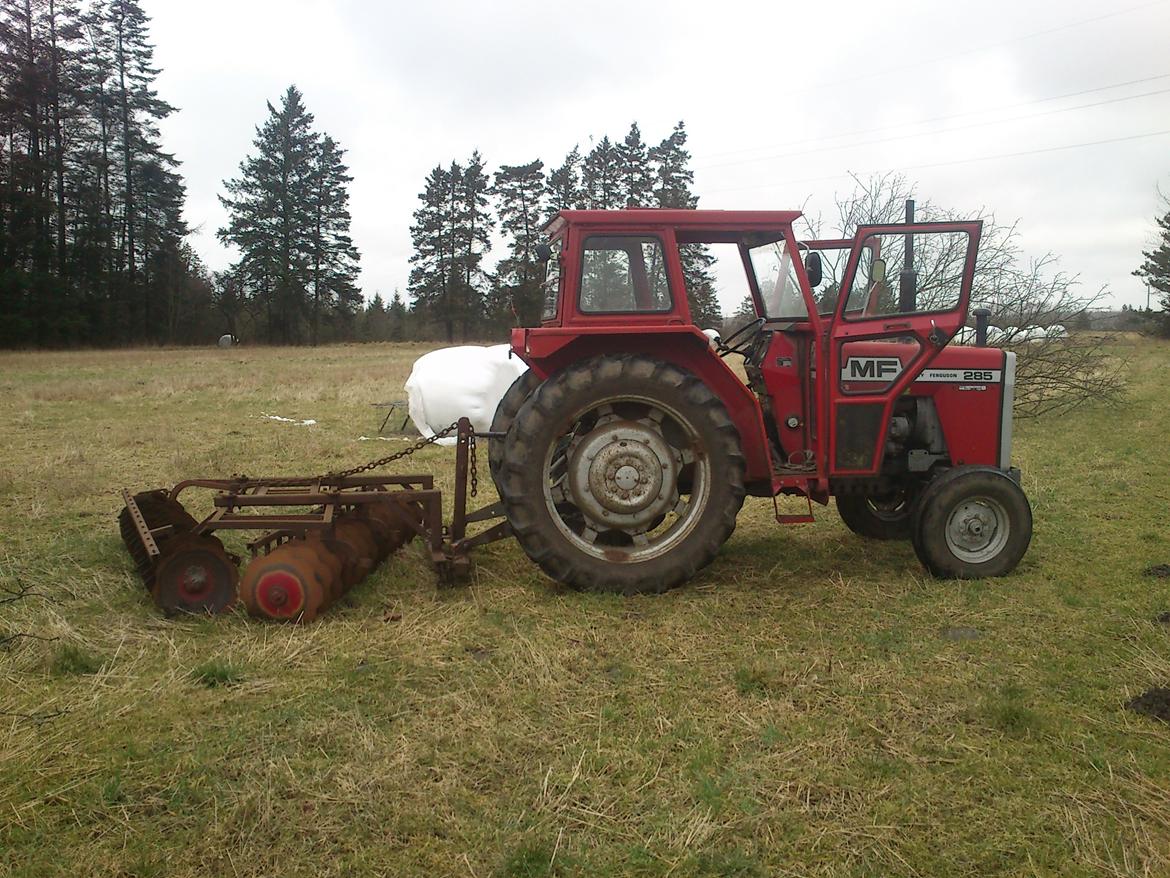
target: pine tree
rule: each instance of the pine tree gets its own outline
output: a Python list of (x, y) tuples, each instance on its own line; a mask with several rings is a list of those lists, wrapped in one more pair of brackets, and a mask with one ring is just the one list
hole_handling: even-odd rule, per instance
[(654, 177), (649, 160), (649, 152), (641, 136), (639, 126), (634, 121), (623, 141), (616, 148), (621, 206), (633, 207), (640, 206), (651, 206), (654, 202)]
[(300, 342), (303, 323), (309, 309), (308, 294), (313, 278), (313, 237), (317, 220), (313, 197), (319, 143), (311, 128), (313, 120), (295, 86), (288, 87), (278, 109), (267, 103), (269, 114), (253, 142), (257, 153), (242, 161), (238, 178), (224, 182), (229, 196), (219, 198), (230, 214), (229, 224), (217, 232), (220, 239), (241, 249), (241, 257), (234, 269), (263, 304), (268, 341)]
[(313, 223), (310, 233), (311, 281), (312, 291), (310, 314), (311, 344), (318, 344), (321, 315), (327, 308), (347, 321), (361, 305), (361, 295), (356, 286), (358, 271), (359, 254), (350, 236), (350, 221), (348, 184), (353, 181), (342, 159), (344, 152), (330, 136), (321, 137), (313, 156), (309, 194)]
[(396, 288), (387, 309), (389, 328), (388, 341), (402, 341), (409, 336), (407, 323), (408, 319), (408, 311), (405, 303), (399, 291)]
[(540, 242), (545, 210), (544, 205), (545, 182), (542, 161), (536, 160), (523, 165), (513, 166), (504, 165), (495, 173), (493, 192), (498, 204), (497, 213), (501, 229), (507, 237), (508, 254), (496, 268), (496, 282), (488, 315), (503, 326), (510, 326), (515, 319), (520, 325), (531, 326), (539, 322), (541, 303), (540, 281), (544, 273), (535, 258), (535, 247)]
[(455, 294), (451, 284), (454, 279), (454, 171), (462, 176), (462, 168), (453, 162), (451, 171), (437, 165), (426, 178), (423, 192), (418, 196), (422, 204), (413, 214), (414, 222), (410, 229), (413, 247), (408, 288), (415, 312), (423, 319), (442, 322), (447, 342), (453, 342), (456, 313)]
[[(690, 154), (686, 147), (685, 124), (680, 120), (669, 136), (648, 152), (653, 168), (654, 181), (653, 196), (658, 206), (665, 208), (695, 209), (699, 199), (692, 194), (693, 174), (689, 167)], [(696, 325), (706, 328), (715, 328), (722, 324), (722, 314), (711, 269), (715, 260), (706, 246), (697, 244), (680, 246), (680, 255), (692, 320)]]
[(622, 196), (618, 152), (606, 135), (584, 159), (582, 167), (582, 184), (585, 206), (590, 209), (610, 210), (620, 208)]
[(484, 171), (485, 166), (481, 155), (475, 150), (459, 179), (456, 199), (457, 209), (456, 219), (459, 247), (456, 259), (461, 272), (460, 278), (463, 288), (459, 299), (461, 320), (464, 340), (472, 336), (471, 327), (480, 323), (484, 316), (489, 277), (483, 267), (483, 258), (491, 247), (491, 234), (495, 223), (489, 209), (490, 178)]
[(374, 298), (367, 303), (362, 314), (361, 338), (366, 341), (386, 341), (389, 337), (389, 324), (387, 312), (384, 301), (379, 293), (375, 293)]
[[(1141, 279), (1159, 293), (1159, 300), (1162, 310), (1160, 317), (1160, 329), (1162, 334), (1170, 336), (1170, 210), (1155, 221), (1159, 229), (1159, 239), (1156, 245), (1143, 252), (1144, 262), (1133, 274)], [(1169, 208), (1170, 199), (1164, 199)]]
[(692, 209), (697, 206), (698, 199), (690, 193), (694, 178), (693, 173), (689, 168), (690, 154), (686, 149), (687, 136), (684, 122), (680, 121), (669, 136), (656, 146), (649, 150), (649, 159), (653, 166), (653, 193), (658, 207)]
[[(147, 35), (148, 19), (136, 0), (109, 0), (102, 12), (105, 25), (103, 49), (113, 63), (112, 98), (114, 102), (117, 133), (115, 143), (121, 166), (121, 245), (119, 255), (125, 268), (127, 287), (133, 292), (136, 285), (140, 259), (144, 259), (142, 194), (139, 186), (143, 160), (147, 156), (166, 161), (158, 149), (158, 122), (172, 113), (174, 108), (158, 97), (152, 84), (160, 71), (153, 66), (153, 48)], [(153, 333), (152, 297), (146, 284), (141, 284), (140, 332), (147, 337)]]
[(47, 297), (52, 246), (49, 226), (52, 209), (48, 186), (51, 171), (45, 157), (46, 135), (43, 113), (47, 77), (46, 52), (39, 19), (29, 0), (3, 0), (0, 6), (0, 81), (3, 85), (3, 102), (6, 166), (0, 268), (0, 302), (6, 318), (0, 329), (0, 339), (11, 342), (41, 334), (38, 317)]
[(550, 220), (560, 210), (573, 209), (581, 209), (585, 207), (585, 196), (581, 180), (581, 169), (582, 161), (578, 147), (574, 146), (561, 165), (549, 173), (546, 188), (546, 195)]

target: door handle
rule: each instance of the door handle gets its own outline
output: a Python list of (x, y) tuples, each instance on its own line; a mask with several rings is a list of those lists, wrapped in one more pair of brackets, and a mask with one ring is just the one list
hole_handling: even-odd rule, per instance
[(907, 322), (900, 322), (898, 323), (890, 323), (883, 326), (883, 331), (889, 331), (909, 329), (911, 328), (911, 323)]

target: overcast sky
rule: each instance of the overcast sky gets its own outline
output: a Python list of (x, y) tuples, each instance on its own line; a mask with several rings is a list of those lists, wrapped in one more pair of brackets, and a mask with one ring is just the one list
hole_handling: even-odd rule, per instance
[[(635, 119), (652, 144), (685, 119), (701, 207), (831, 210), (834, 193), (850, 190), (848, 174), (903, 169), (923, 198), (963, 210), (993, 209), (1000, 220), (1019, 220), (1025, 252), (1060, 254), (1062, 269), (1080, 274), (1086, 287), (1110, 286), (1115, 302), (1145, 305), (1145, 287), (1131, 274), (1153, 234), (1157, 184), (1170, 193), (1170, 0), (942, 3), (634, 2), (553, 3), (260, 0), (142, 0), (153, 22), (160, 95), (181, 109), (163, 124), (164, 145), (182, 162), (193, 245), (213, 271), (228, 267), (235, 255), (214, 237), (227, 218), (216, 197), (251, 148), (256, 127), (289, 84), (297, 84), (318, 124), (349, 152), (354, 239), (362, 252), (362, 285), (367, 297), (406, 289), (412, 215), (427, 171), (479, 149), (491, 167), (540, 159), (553, 166), (578, 142), (584, 150), (605, 134), (619, 139)], [(740, 298), (739, 289), (724, 292), (725, 308)]]

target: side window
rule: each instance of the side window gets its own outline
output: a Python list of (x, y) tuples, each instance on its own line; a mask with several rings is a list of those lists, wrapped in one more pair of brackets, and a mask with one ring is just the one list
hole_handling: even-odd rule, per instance
[(580, 310), (587, 313), (626, 312), (655, 312), (671, 310), (672, 303), (662, 243), (656, 236), (593, 236), (585, 239), (582, 256), (582, 272), (580, 290)]
[[(845, 311), (847, 319), (888, 316), (897, 313), (925, 313), (951, 310), (959, 305), (969, 240), (967, 232), (932, 232), (917, 232), (911, 235), (892, 233), (868, 235), (851, 285)], [(908, 259), (907, 238), (913, 239), (913, 262)]]

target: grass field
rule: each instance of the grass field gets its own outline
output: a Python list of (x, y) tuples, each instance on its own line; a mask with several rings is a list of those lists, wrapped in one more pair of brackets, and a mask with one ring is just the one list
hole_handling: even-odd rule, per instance
[[(215, 619), (164, 620), (147, 599), (117, 535), (118, 487), (152, 488), (194, 475), (319, 472), (387, 453), (395, 444), (357, 440), (376, 433), (382, 415), (368, 403), (396, 398), (419, 346), (0, 354), (0, 587), (33, 593), (0, 606), (0, 637), (24, 631), (0, 656), (0, 874), (21, 875), (390, 875), (542, 876), (1005, 875), (1170, 875), (1170, 726), (1123, 709), (1124, 702), (1152, 685), (1170, 685), (1170, 627), (1155, 619), (1170, 607), (1170, 580), (1143, 577), (1143, 568), (1170, 561), (1170, 345), (1130, 341), (1130, 386), (1125, 403), (1019, 425), (1017, 457), (1035, 511), (1035, 540), (1018, 573), (1007, 580), (943, 583), (925, 578), (908, 545), (863, 543), (827, 508), (814, 526), (779, 529), (767, 501), (749, 499), (732, 540), (699, 580), (664, 597), (624, 599), (560, 592), (509, 542), (480, 551), (471, 587), (441, 594), (417, 548), (390, 562), (312, 626), (259, 625), (240, 613)], [(450, 487), (452, 451), (431, 448), (414, 459)], [(317, 420), (313, 427), (262, 419), (261, 413)]]

